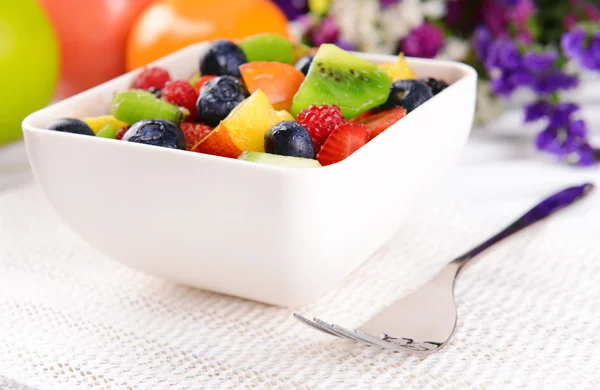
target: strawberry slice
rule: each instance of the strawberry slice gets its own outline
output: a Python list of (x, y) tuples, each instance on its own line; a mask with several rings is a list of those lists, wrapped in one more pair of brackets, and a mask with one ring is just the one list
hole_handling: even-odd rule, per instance
[(366, 126), (362, 124), (352, 123), (346, 123), (335, 128), (325, 142), (316, 159), (324, 166), (333, 164), (343, 160), (368, 142), (368, 135)]
[(350, 122), (356, 122), (360, 120), (373, 114), (374, 113), (374, 109), (371, 109), (361, 114), (350, 120)]
[(367, 116), (360, 118), (356, 117), (349, 122), (363, 124), (367, 127), (369, 141), (371, 140), (395, 123), (406, 115), (407, 111), (402, 107), (397, 107), (372, 115)]
[(192, 147), (201, 141), (214, 129), (209, 126), (200, 123), (186, 122), (182, 122), (179, 126), (183, 133), (186, 141), (186, 150), (192, 150)]
[(194, 86), (194, 90), (198, 93), (203, 85), (207, 82), (215, 78), (217, 76), (213, 75), (207, 75), (205, 76), (201, 76), (196, 82)]

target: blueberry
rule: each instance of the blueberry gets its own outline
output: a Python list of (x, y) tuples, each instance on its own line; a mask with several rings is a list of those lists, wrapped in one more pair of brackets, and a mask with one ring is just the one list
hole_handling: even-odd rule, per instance
[(395, 81), (391, 87), (389, 96), (386, 102), (378, 108), (378, 111), (382, 111), (399, 106), (404, 107), (409, 113), (428, 100), (433, 96), (431, 89), (425, 82), (411, 79)]
[(51, 130), (86, 135), (94, 136), (95, 134), (91, 128), (87, 124), (81, 120), (73, 118), (60, 118), (62, 119), (57, 119), (51, 122), (47, 128)]
[(314, 158), (315, 156), (313, 144), (310, 136), (306, 128), (294, 121), (283, 121), (275, 124), (264, 136), (265, 144), (265, 151), (268, 153), (286, 156), (309, 158)]
[(225, 40), (215, 40), (210, 46), (200, 61), (200, 75), (230, 75), (240, 78), (241, 74), (239, 70), (239, 66), (247, 62), (247, 58), (241, 48), (232, 42)]
[(232, 76), (219, 76), (205, 83), (200, 90), (196, 105), (199, 120), (210, 126), (215, 127), (240, 103), (248, 96), (248, 91), (242, 82), (238, 79)]
[(442, 80), (437, 80), (433, 78), (427, 78), (423, 80), (421, 81), (423, 81), (429, 86), (433, 94), (433, 95), (437, 95), (440, 92), (448, 87), (448, 84)]
[(133, 142), (169, 148), (176, 149), (185, 149), (186, 145), (184, 134), (176, 124), (168, 120), (154, 119), (139, 121), (132, 125), (127, 131), (123, 137), (123, 141)]
[(295, 68), (299, 70), (305, 75), (307, 75), (309, 69), (314, 57), (312, 56), (303, 56), (296, 62), (295, 67)]

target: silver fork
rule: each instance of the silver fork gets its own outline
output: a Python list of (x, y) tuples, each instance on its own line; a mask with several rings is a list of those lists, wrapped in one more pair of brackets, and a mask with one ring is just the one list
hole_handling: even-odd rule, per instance
[(454, 297), (454, 288), (455, 282), (461, 271), (475, 257), (502, 240), (527, 227), (570, 205), (590, 192), (595, 187), (590, 183), (567, 188), (548, 197), (500, 232), (447, 264), (435, 278), (414, 292), (390, 305), (358, 329), (352, 331), (344, 327), (315, 318), (311, 320), (295, 312), (294, 317), (306, 325), (330, 335), (348, 339), (374, 347), (394, 352), (405, 352), (421, 355), (427, 355), (438, 351), (448, 343), (455, 329), (457, 321), (457, 309)]

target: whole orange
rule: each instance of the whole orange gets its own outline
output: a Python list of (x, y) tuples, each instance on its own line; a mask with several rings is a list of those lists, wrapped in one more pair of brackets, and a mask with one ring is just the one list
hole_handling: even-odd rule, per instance
[(128, 38), (126, 59), (128, 70), (139, 67), (195, 42), (220, 38), (233, 39), (238, 39), (261, 32), (269, 32), (288, 37), (287, 20), (284, 14), (275, 4), (268, 0), (160, 0), (144, 10), (135, 23)]

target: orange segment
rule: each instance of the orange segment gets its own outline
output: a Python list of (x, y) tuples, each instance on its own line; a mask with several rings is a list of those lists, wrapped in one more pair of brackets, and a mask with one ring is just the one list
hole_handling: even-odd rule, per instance
[(269, 101), (275, 109), (290, 111), (293, 98), (305, 78), (304, 74), (291, 65), (277, 62), (256, 61), (241, 65), (239, 68), (245, 83), (251, 93), (261, 89), (268, 97)]
[(205, 138), (190, 149), (195, 152), (221, 156), (224, 157), (236, 158), (243, 152), (233, 143), (228, 130), (223, 124), (220, 124)]

